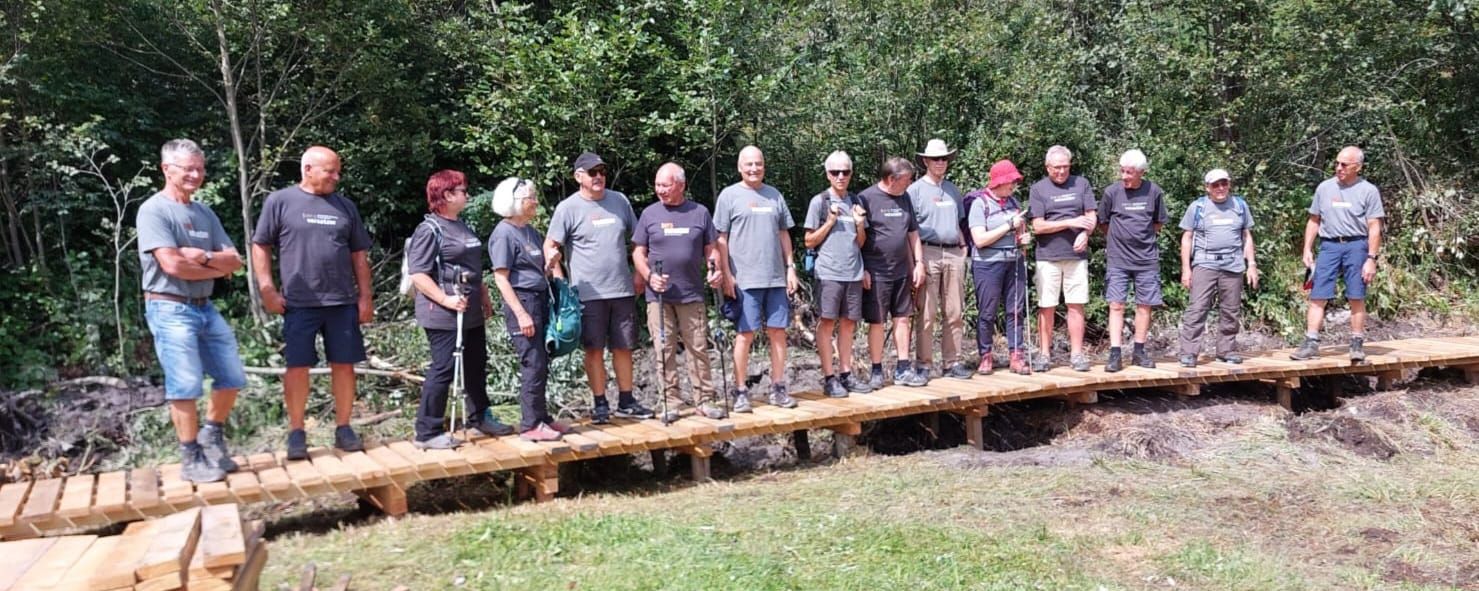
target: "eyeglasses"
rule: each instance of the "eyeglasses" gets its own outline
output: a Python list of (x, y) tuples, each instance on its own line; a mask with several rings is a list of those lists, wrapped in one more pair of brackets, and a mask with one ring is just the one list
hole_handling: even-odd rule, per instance
[(1337, 168), (1343, 168), (1356, 167), (1362, 164), (1361, 162), (1345, 162), (1337, 161), (1336, 164)]
[(852, 174), (852, 170), (828, 170), (827, 173), (830, 176), (840, 178), (847, 177)]
[(447, 192), (451, 194), (467, 194), (467, 187), (455, 187), (447, 190)]
[(607, 171), (604, 166), (600, 166), (584, 171), (589, 176), (602, 176), (602, 177), (606, 176)]
[(1230, 185), (1230, 181), (1226, 179), (1221, 179), (1223, 180), (1218, 180), (1213, 182), (1208, 186), (1217, 187), (1224, 187)]

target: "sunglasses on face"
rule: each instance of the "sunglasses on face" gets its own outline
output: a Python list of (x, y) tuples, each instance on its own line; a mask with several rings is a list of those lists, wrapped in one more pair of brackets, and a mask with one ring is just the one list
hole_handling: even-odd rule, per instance
[(853, 172), (850, 170), (828, 170), (827, 174), (832, 177), (841, 178), (850, 176)]
[(585, 171), (585, 174), (592, 177), (599, 176), (605, 177), (607, 172), (606, 167), (596, 167)]

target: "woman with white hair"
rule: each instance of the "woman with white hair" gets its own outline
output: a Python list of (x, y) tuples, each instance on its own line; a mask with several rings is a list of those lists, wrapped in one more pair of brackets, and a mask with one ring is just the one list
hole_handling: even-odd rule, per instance
[(531, 441), (559, 440), (567, 429), (550, 417), (547, 406), (546, 391), (550, 359), (544, 343), (547, 322), (549, 315), (547, 266), (542, 247), (545, 238), (529, 224), (538, 209), (537, 194), (531, 181), (510, 176), (496, 187), (493, 197), (493, 211), (504, 218), (494, 229), (487, 242), (495, 283), (503, 299), (505, 325), (520, 361), (520, 394), (521, 421), (518, 429), (521, 438)]

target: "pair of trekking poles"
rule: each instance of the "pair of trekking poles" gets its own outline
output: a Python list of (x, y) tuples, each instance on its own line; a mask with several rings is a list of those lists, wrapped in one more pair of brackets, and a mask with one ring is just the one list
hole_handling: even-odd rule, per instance
[[(668, 394), (665, 378), (667, 370), (666, 363), (667, 340), (665, 316), (664, 291), (657, 291), (658, 321), (658, 342), (657, 353), (660, 376), (657, 377), (662, 384), (661, 401), (661, 419), (664, 424), (671, 424), (668, 403)], [(730, 400), (727, 392), (730, 383), (725, 354), (729, 345), (729, 337), (720, 320), (712, 330), (709, 337), (713, 344), (713, 349), (717, 351), (721, 367), (721, 382), (715, 390), (717, 396), (723, 400), (724, 417), (728, 417), (731, 412)], [(713, 287), (715, 311), (719, 317), (723, 317), (723, 299), (722, 287)], [(664, 275), (662, 260), (653, 260), (652, 265), (652, 272), (660, 276)], [(705, 322), (709, 312), (705, 310)], [(689, 354), (694, 354), (690, 349)]]

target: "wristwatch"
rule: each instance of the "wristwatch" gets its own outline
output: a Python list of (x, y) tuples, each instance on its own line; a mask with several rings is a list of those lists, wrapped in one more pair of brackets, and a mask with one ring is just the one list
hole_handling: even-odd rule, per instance
[(205, 251), (204, 255), (205, 257), (205, 261), (204, 265), (208, 267), (211, 263), (214, 257), (213, 253), (210, 251)]
[(1374, 254), (1372, 254), (1368, 253), (1367, 258), (1367, 259), (1379, 261), (1380, 257), (1380, 253)]

